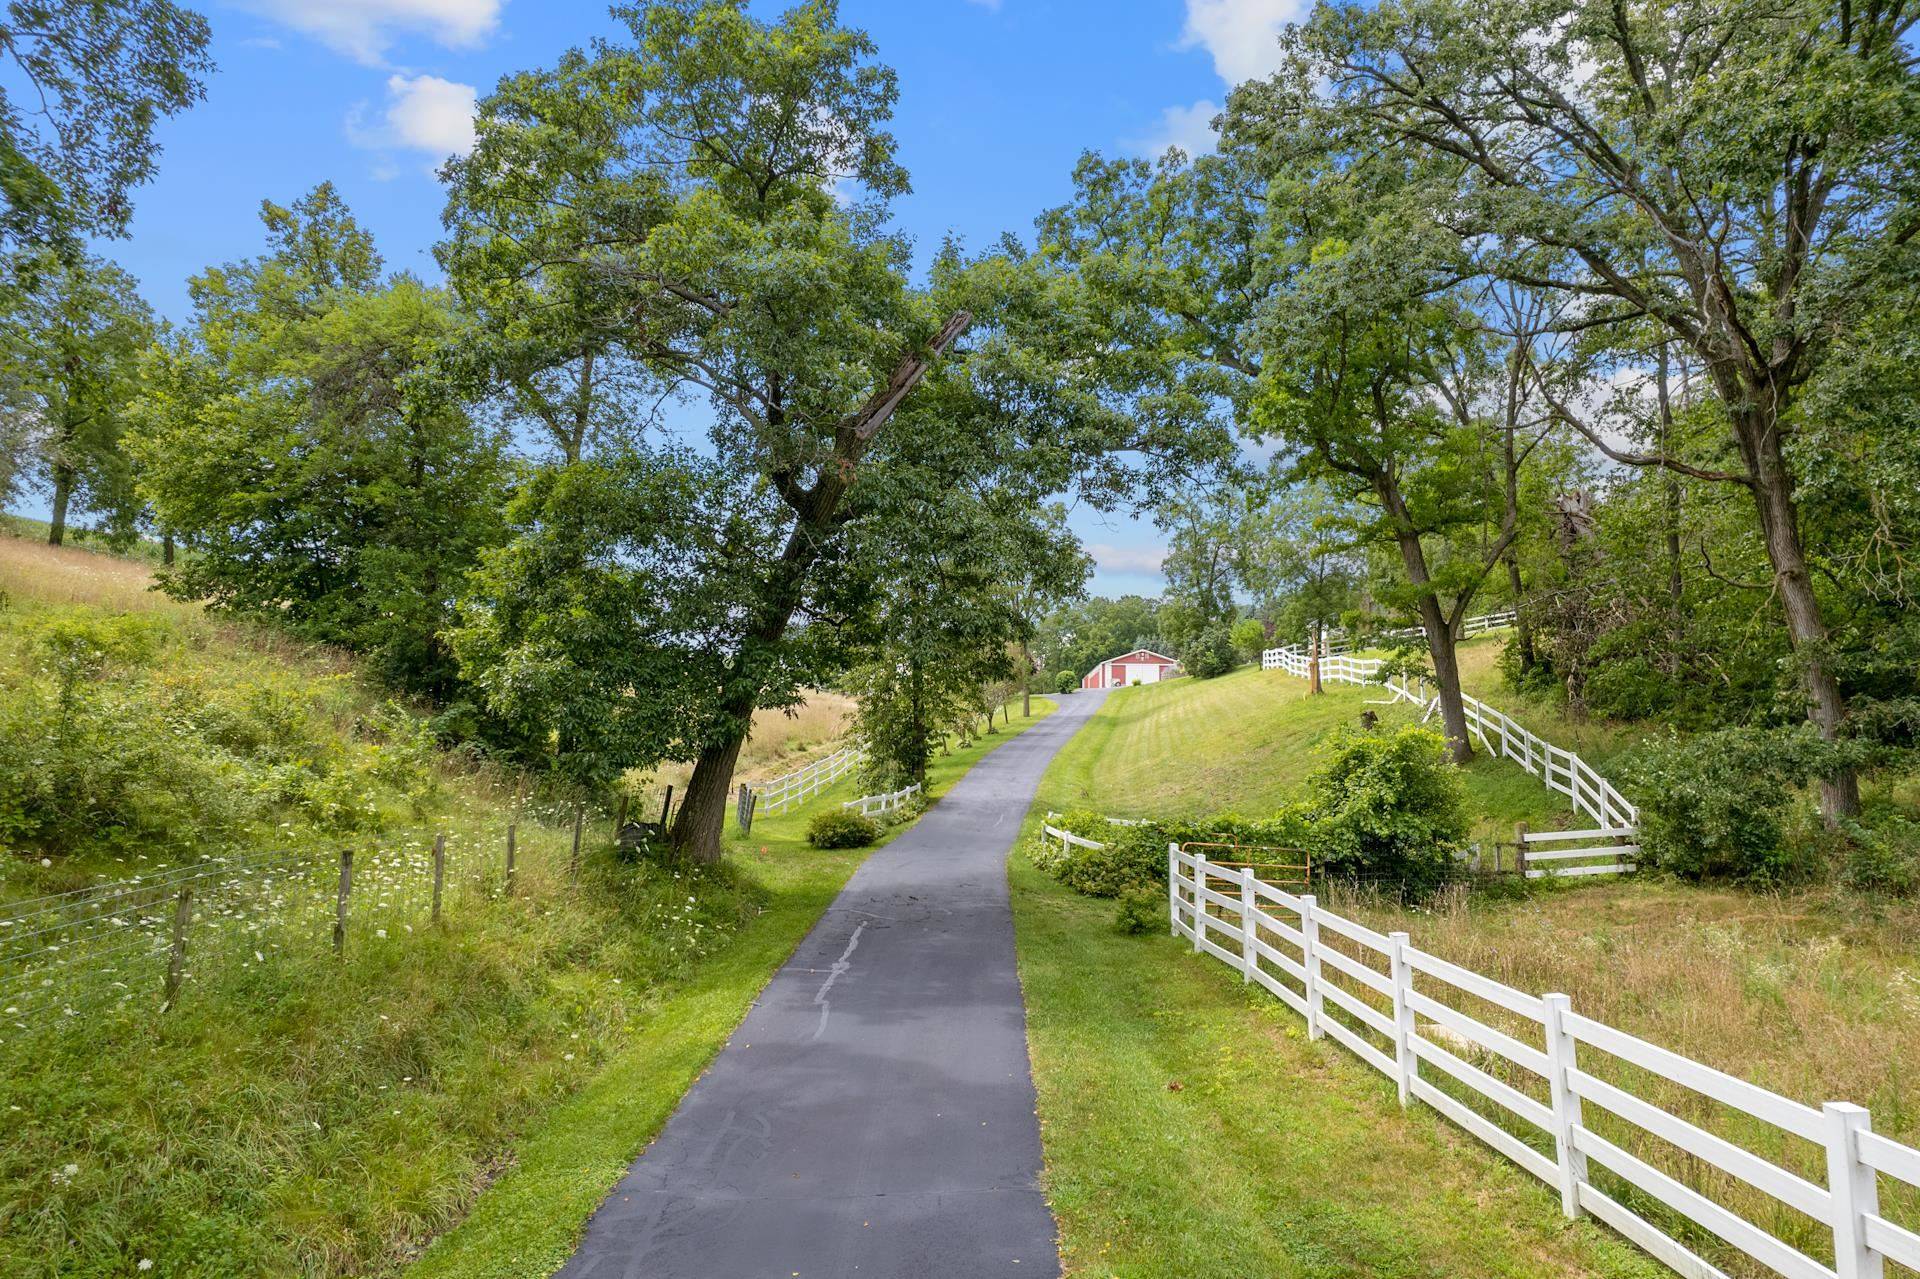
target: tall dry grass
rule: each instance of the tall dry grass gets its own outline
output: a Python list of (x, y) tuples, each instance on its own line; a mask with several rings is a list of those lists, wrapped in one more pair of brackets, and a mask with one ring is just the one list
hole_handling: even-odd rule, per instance
[[(809, 690), (804, 703), (793, 710), (764, 709), (755, 713), (748, 739), (742, 748), (735, 772), (736, 781), (761, 782), (797, 769), (840, 748), (853, 723), (856, 707), (855, 699), (827, 690)], [(693, 772), (691, 763), (672, 763), (629, 781), (630, 788), (639, 789), (669, 785), (682, 790)]]
[[(1920, 1145), (1920, 905), (1840, 896), (1826, 892), (1756, 894), (1647, 880), (1550, 892), (1508, 903), (1445, 894), (1427, 909), (1407, 911), (1368, 895), (1330, 894), (1329, 907), (1381, 931), (1406, 930), (1417, 947), (1526, 992), (1566, 992), (1576, 1012), (1816, 1108), (1827, 1101), (1850, 1101), (1870, 1108), (1875, 1132)], [(1587, 1104), (1586, 1124), (1611, 1141), (1821, 1260), (1831, 1259), (1831, 1236), (1824, 1227), (1735, 1178)], [(1581, 1067), (1824, 1186), (1824, 1155), (1818, 1148), (1585, 1046)], [(1595, 1168), (1604, 1189), (1680, 1235), (1732, 1275), (1772, 1274)], [(1531, 1044), (1540, 1032), (1476, 1000), (1447, 995), (1442, 1000)], [(1461, 1050), (1484, 1069), (1544, 1102), (1540, 1081), (1497, 1058)], [(1920, 1227), (1920, 1196), (1882, 1180), (1886, 1215)], [(1442, 998), (1439, 983), (1422, 978), (1420, 989)]]
[(155, 578), (150, 567), (126, 558), (73, 547), (56, 547), (23, 537), (0, 535), (0, 589), (16, 600), (55, 605), (80, 605), (116, 611), (163, 611), (198, 614), (198, 606), (178, 603), (153, 589)]

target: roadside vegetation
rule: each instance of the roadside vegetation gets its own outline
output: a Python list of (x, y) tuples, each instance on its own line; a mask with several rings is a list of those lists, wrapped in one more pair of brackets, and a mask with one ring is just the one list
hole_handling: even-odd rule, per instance
[[(508, 1258), (542, 1241), (556, 1265), (599, 1195), (669, 1113), (763, 984), (870, 850), (820, 851), (803, 838), (808, 818), (858, 793), (855, 777), (730, 841), (723, 866), (614, 852), (606, 805), (590, 809), (579, 884), (570, 882), (571, 804), (532, 776), (438, 746), (431, 714), (389, 697), (350, 656), (249, 621), (216, 618), (153, 591), (149, 567), (126, 559), (0, 537), (0, 885), (0, 898), (16, 901), (278, 848), (312, 869), (282, 882), (272, 911), (235, 913), (216, 891), (199, 904), (181, 997), (162, 1012), (159, 962), (126, 966), (119, 989), (18, 993), (1, 1023), (0, 1272), (23, 1276), (135, 1273), (144, 1260), (163, 1274), (393, 1274), (474, 1207), (478, 1193), (514, 1168), (481, 1221), (513, 1222), (488, 1244), (459, 1244), (460, 1255)], [(430, 923), (423, 876), (407, 892), (368, 878), (357, 887), (342, 960), (328, 946), (336, 849), (358, 848), (362, 870), (396, 855), (418, 871), (436, 832), (445, 835), (452, 872), (441, 924)], [(929, 780), (936, 796), (985, 751), (1052, 709), (1047, 704), (935, 759)], [(508, 823), (517, 823), (517, 875), (510, 895), (501, 877)], [(814, 732), (840, 721), (832, 703), (827, 714), (772, 721)], [(805, 748), (769, 746), (769, 761)], [(478, 1260), (446, 1273), (485, 1274)]]

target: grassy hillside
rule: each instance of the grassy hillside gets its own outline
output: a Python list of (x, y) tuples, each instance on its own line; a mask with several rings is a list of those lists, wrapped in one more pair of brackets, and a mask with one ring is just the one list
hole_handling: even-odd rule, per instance
[[(1390, 1087), (1335, 1046), (1309, 1044), (1292, 1013), (1156, 928), (1137, 938), (1115, 932), (1113, 903), (1077, 897), (1033, 868), (1022, 853), (1011, 874), (1051, 1193), (1076, 1275), (1209, 1274), (1223, 1257), (1234, 1274), (1662, 1274), (1617, 1242), (1560, 1222), (1556, 1197), (1420, 1106), (1401, 1116)], [(1647, 876), (1620, 882), (1543, 886), (1520, 898), (1448, 893), (1416, 910), (1327, 887), (1335, 908), (1382, 931), (1408, 930), (1422, 948), (1526, 990), (1568, 992), (1577, 1010), (1810, 1104), (1846, 1099), (1872, 1108), (1875, 1130), (1913, 1143), (1920, 1132), (1920, 906), (1821, 889), (1769, 894), (1701, 888)], [(1312, 764), (1312, 746), (1329, 727), (1358, 714), (1371, 693), (1342, 687), (1310, 699), (1304, 681), (1247, 671), (1212, 682), (1184, 681), (1117, 692), (1044, 776), (1032, 815), (1086, 804), (1116, 812), (1152, 812), (1145, 781), (1163, 775), (1176, 812), (1257, 811), (1292, 792)], [(1467, 777), (1473, 802), (1509, 821), (1540, 785), (1511, 764), (1483, 759)], [(1718, 1177), (1709, 1192), (1819, 1252), (1820, 1240), (1758, 1191)], [(1724, 1108), (1673, 1096), (1675, 1111), (1729, 1134), (1743, 1131)], [(1495, 691), (1488, 699), (1561, 742), (1568, 727)], [(1697, 1185), (1702, 1168), (1655, 1141), (1636, 1152)], [(1729, 1248), (1697, 1240), (1733, 1276), (1763, 1273)], [(1910, 1216), (1920, 1204), (1887, 1190), (1889, 1210)], [(1807, 1175), (1819, 1178), (1818, 1152), (1804, 1152)]]
[[(118, 916), (140, 944), (88, 943), (52, 986), (0, 991), (0, 1274), (25, 1277), (153, 1273), (184, 1276), (392, 1274), (481, 1203), (444, 1274), (527, 1273), (504, 1258), (558, 1255), (609, 1182), (653, 1132), (866, 851), (818, 853), (800, 838), (810, 812), (853, 794), (852, 778), (799, 811), (759, 823), (719, 870), (614, 857), (603, 818), (589, 823), (580, 885), (571, 884), (568, 812), (534, 800), (525, 778), (433, 747), (417, 708), (394, 705), (343, 655), (164, 600), (141, 563), (0, 536), (0, 904), (0, 918), (45, 894), (175, 872), (211, 857), (287, 849), (289, 870), (262, 894), (240, 872), (197, 889), (179, 1001), (160, 1010), (170, 899)], [(356, 849), (356, 878), (343, 957), (327, 946), (338, 848)], [(447, 836), (449, 878), (441, 924), (429, 921), (429, 849), (436, 831)], [(936, 793), (1023, 720), (937, 762)], [(517, 821), (517, 879), (509, 895), (503, 874), (506, 824)], [(0, 934), (0, 983), (28, 951)]]
[[(1311, 696), (1307, 682), (1280, 672), (1245, 668), (1214, 680), (1184, 679), (1117, 690), (1060, 757), (1048, 778), (1056, 809), (1089, 808), (1116, 816), (1196, 816), (1229, 811), (1248, 816), (1263, 816), (1294, 797), (1316, 761), (1315, 747), (1339, 725), (1356, 725), (1364, 712), (1373, 711), (1389, 724), (1415, 722), (1419, 713), (1407, 704), (1383, 705), (1380, 690), (1331, 683), (1320, 696)], [(1514, 822), (1526, 821), (1538, 828), (1566, 827), (1574, 815), (1562, 799), (1511, 762), (1482, 757), (1468, 767), (1466, 780), (1480, 835), (1510, 837)]]

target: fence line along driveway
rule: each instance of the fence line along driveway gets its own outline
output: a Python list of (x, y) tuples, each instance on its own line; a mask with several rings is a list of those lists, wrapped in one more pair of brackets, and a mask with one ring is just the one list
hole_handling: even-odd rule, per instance
[(662, 1132), (593, 1216), (579, 1250), (560, 1273), (570, 1279), (762, 1276), (1033, 1279), (1058, 1273), (1053, 1221), (1038, 1185), (1041, 1156), (1004, 862), (1048, 760), (1100, 704), (1102, 694), (1083, 692), (1061, 699), (1061, 709), (989, 753), (910, 829), (868, 859), (760, 998)]
[(1565, 994), (1531, 995), (1415, 948), (1406, 932), (1384, 935), (1259, 879), (1248, 869), (1210, 868), (1207, 857), (1168, 846), (1171, 932), (1264, 987), (1305, 1018), (1310, 1038), (1330, 1037), (1395, 1082), (1402, 1105), (1422, 1101), (1558, 1191), (1566, 1216), (1592, 1215), (1689, 1279), (1726, 1279), (1694, 1236), (1714, 1237), (1786, 1279), (1881, 1279), (1887, 1262), (1920, 1271), (1920, 1233), (1882, 1213), (1882, 1195), (1900, 1202), (1910, 1221), (1920, 1210), (1920, 1151), (1873, 1133), (1866, 1109), (1837, 1101), (1815, 1109), (1575, 1013)]
[[(1541, 832), (1522, 835), (1522, 849), (1530, 879), (1632, 872), (1636, 868), (1638, 811), (1607, 779), (1576, 753), (1548, 742), (1494, 707), (1465, 694), (1461, 697), (1469, 731), (1492, 754), (1512, 760), (1597, 823), (1597, 829), (1578, 832)], [(1429, 717), (1437, 710), (1438, 699), (1397, 676), (1381, 679), (1386, 661), (1324, 654), (1319, 661), (1323, 681), (1382, 687), (1396, 700), (1421, 706)], [(1277, 669), (1301, 678), (1309, 678), (1313, 659), (1301, 645), (1292, 645), (1263, 652), (1262, 669)], [(1578, 847), (1533, 851), (1533, 845), (1564, 842), (1569, 834), (1599, 842)], [(1575, 865), (1541, 864), (1572, 861)]]

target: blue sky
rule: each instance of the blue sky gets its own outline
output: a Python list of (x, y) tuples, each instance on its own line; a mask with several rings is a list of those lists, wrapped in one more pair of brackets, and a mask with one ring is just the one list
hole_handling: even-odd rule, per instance
[[(433, 169), (470, 137), (471, 103), (504, 73), (551, 63), (563, 49), (616, 30), (599, 0), (201, 0), (214, 30), (215, 74), (203, 105), (160, 127), (160, 176), (137, 194), (131, 237), (100, 248), (134, 273), (161, 314), (178, 319), (188, 314), (185, 279), (208, 264), (257, 252), (259, 200), (287, 201), (329, 178), (375, 235), (391, 266), (436, 275), (431, 255), (444, 199)], [(842, 0), (842, 20), (870, 31), (901, 83), (894, 130), (915, 190), (897, 206), (897, 221), (928, 251), (951, 229), (978, 247), (1007, 230), (1027, 233), (1037, 212), (1068, 197), (1070, 172), (1081, 151), (1155, 153), (1170, 142), (1200, 146), (1228, 85), (1271, 68), (1276, 30), (1305, 7), (1297, 0)], [(1158, 591), (1158, 537), (1150, 525), (1080, 513), (1074, 525), (1096, 555), (1098, 592)]]

